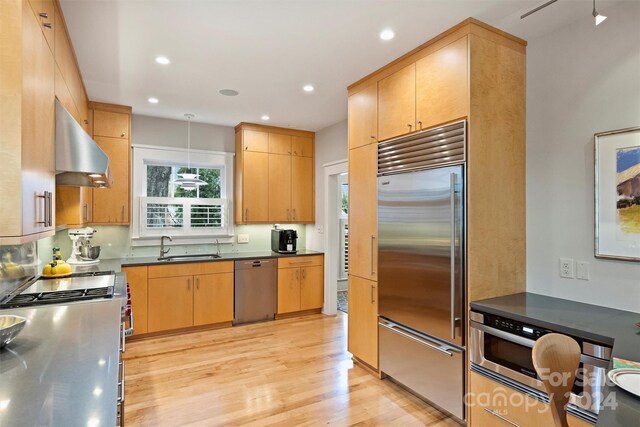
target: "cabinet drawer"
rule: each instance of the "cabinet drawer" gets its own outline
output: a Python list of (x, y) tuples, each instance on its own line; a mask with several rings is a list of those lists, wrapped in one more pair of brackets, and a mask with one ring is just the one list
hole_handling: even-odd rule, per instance
[(278, 259), (278, 268), (290, 268), (312, 266), (318, 266), (323, 265), (323, 255), (317, 256), (303, 256), (287, 257), (283, 257)]
[(222, 273), (230, 273), (234, 271), (234, 265), (233, 261), (212, 261), (214, 262), (191, 263), (156, 265), (149, 267), (148, 276), (150, 278), (172, 277)]

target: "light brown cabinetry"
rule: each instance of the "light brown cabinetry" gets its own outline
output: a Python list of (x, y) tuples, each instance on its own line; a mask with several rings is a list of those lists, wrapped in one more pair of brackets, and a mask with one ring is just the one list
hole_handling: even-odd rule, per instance
[(415, 74), (415, 64), (411, 64), (406, 67), (385, 78), (378, 82), (378, 132), (379, 140), (383, 140), (415, 131), (415, 107), (416, 97)]
[(130, 145), (131, 107), (99, 103), (91, 103), (93, 114), (93, 137), (96, 142), (109, 158), (110, 175), (112, 183), (110, 188), (93, 188), (92, 205), (92, 223), (108, 225), (115, 224), (129, 224), (130, 220), (130, 157), (131, 149)]
[(373, 368), (378, 369), (378, 295), (377, 283), (373, 281), (350, 275), (348, 286), (349, 303), (348, 318), (348, 351), (360, 360), (364, 362)]
[(232, 321), (234, 316), (233, 308), (234, 304), (234, 273), (220, 273), (212, 274), (198, 275), (194, 276), (195, 286), (193, 304), (193, 322), (194, 326), (204, 325)]
[(159, 278), (149, 279), (148, 301), (149, 305), (148, 332), (152, 332), (179, 329), (193, 326), (193, 276), (183, 276), (179, 277)]
[(348, 133), (349, 149), (351, 149), (376, 142), (378, 138), (378, 91), (377, 86), (375, 83), (348, 97)]
[(314, 145), (314, 133), (245, 123), (241, 123), (236, 128), (235, 187), (235, 222), (247, 224), (256, 223), (313, 223), (315, 211), (314, 202), (314, 163), (313, 159)]
[(300, 256), (300, 257), (278, 258), (278, 304), (277, 313), (282, 314), (323, 308), (324, 300), (324, 270), (323, 256)]
[(54, 59), (43, 30), (51, 30), (42, 26), (41, 19), (27, 2), (17, 1), (4, 4), (0, 18), (0, 26), (3, 30), (0, 42), (0, 97), (3, 101), (0, 105), (0, 180), (3, 184), (5, 199), (12, 202), (0, 205), (0, 244), (15, 244), (38, 239), (53, 234), (55, 225), (54, 99)]
[(122, 271), (126, 274), (127, 282), (130, 287), (131, 297), (131, 302), (134, 319), (134, 335), (146, 334), (148, 330), (148, 266), (136, 266), (134, 267), (123, 267)]

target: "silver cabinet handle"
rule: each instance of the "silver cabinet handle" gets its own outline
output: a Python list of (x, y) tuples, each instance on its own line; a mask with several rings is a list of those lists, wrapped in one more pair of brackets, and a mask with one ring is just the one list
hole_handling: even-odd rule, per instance
[(50, 23), (43, 23), (43, 26), (47, 28), (51, 28), (50, 29), (52, 28), (52, 24)]
[(46, 12), (41, 12), (40, 11), (39, 16), (46, 19), (47, 17), (48, 19), (48, 13)]
[(370, 285), (370, 303), (373, 304), (375, 302), (374, 297), (374, 284)]
[(427, 341), (426, 340), (403, 331), (396, 327), (396, 325), (392, 324), (383, 323), (379, 323), (379, 325), (403, 336), (426, 346), (452, 357), (453, 353), (445, 349), (438, 346)]
[(84, 219), (87, 223), (89, 220), (89, 208), (88, 203), (85, 203), (84, 206)]
[(419, 130), (422, 130), (422, 121), (418, 121), (417, 123), (419, 126)]
[(485, 411), (496, 417), (509, 424), (515, 427), (520, 427), (519, 425), (500, 415), (496, 412), (487, 408), (483, 408), (484, 410)]
[(305, 280), (306, 278), (306, 269), (304, 268), (301, 269), (302, 273), (302, 279)]
[(300, 271), (298, 268), (296, 271), (296, 280), (299, 280), (299, 275)]
[(121, 366), (120, 375), (121, 375), (120, 382), (117, 384), (120, 386), (119, 395), (117, 398), (117, 402), (124, 402), (125, 398), (125, 365), (124, 361), (122, 361), (118, 364)]
[(44, 215), (43, 221), (38, 221), (35, 223), (44, 225), (46, 227), (52, 226), (52, 204), (53, 206), (52, 199), (52, 192), (44, 191), (42, 195), (36, 195), (37, 198), (43, 198), (43, 217)]
[(450, 275), (450, 290), (451, 294), (450, 305), (451, 327), (451, 338), (455, 340), (455, 277), (456, 279), (455, 268), (456, 261), (455, 254), (455, 239), (456, 235), (455, 218), (455, 194), (456, 174), (451, 172), (450, 177), (450, 207), (451, 211), (450, 215), (451, 225), (451, 232), (450, 236), (451, 240), (450, 247), (450, 266), (451, 270)]
[(196, 289), (200, 290), (199, 289), (199, 279), (197, 276), (195, 279), (196, 287)]
[(373, 276), (376, 274), (374, 270), (374, 244), (375, 236), (371, 234), (370, 239), (370, 275)]
[(374, 140), (376, 139), (376, 136), (372, 135), (369, 137)]
[(411, 132), (413, 126), (411, 124), (407, 124), (408, 129), (409, 127), (409, 132)]
[(125, 324), (123, 321), (121, 324), (121, 351), (123, 354), (126, 350), (125, 345), (125, 338), (126, 334), (125, 329)]
[(313, 262), (313, 260), (308, 260), (306, 261), (290, 261), (289, 264), (293, 265), (308, 264)]

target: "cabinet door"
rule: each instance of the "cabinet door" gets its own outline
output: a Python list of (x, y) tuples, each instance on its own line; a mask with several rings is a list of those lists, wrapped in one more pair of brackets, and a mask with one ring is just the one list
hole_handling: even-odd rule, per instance
[(378, 139), (381, 141), (415, 131), (415, 64), (412, 64), (378, 82)]
[(350, 149), (377, 142), (378, 124), (378, 93), (377, 86), (374, 84), (349, 97), (348, 102), (348, 136)]
[(287, 269), (278, 269), (278, 305), (277, 310), (278, 314), (300, 311), (300, 268), (289, 268)]
[(292, 136), (288, 135), (269, 133), (269, 153), (289, 155), (291, 154), (291, 137)]
[(469, 107), (468, 76), (468, 59), (467, 36), (456, 41), (418, 61), (416, 65), (416, 127), (425, 129), (468, 116)]
[[(60, 23), (55, 21), (56, 14), (55, 11), (54, 0), (43, 0), (41, 3), (41, 11), (37, 13), (41, 18), (42, 30), (49, 46), (51, 52), (54, 53), (54, 48), (55, 38), (54, 27)], [(39, 14), (42, 13), (42, 16)]]
[(193, 305), (193, 322), (194, 326), (225, 322), (229, 322), (233, 320), (234, 301), (234, 273), (224, 273), (222, 274), (216, 274), (200, 275), (194, 276), (195, 285)]
[(180, 277), (148, 279), (148, 332), (155, 332), (189, 327), (193, 325), (193, 276), (182, 276)]
[(129, 133), (130, 115), (125, 113), (112, 112), (110, 111), (94, 110), (94, 136), (108, 137), (113, 138), (129, 138)]
[(109, 162), (112, 184), (110, 188), (95, 188), (93, 194), (93, 223), (118, 224), (129, 224), (129, 158), (130, 148), (128, 139), (100, 137), (95, 137), (95, 140), (109, 158)]
[(378, 334), (377, 317), (378, 313), (377, 296), (377, 282), (366, 280), (355, 276), (349, 275), (348, 293), (349, 297), (348, 322), (348, 350), (356, 357), (376, 369), (378, 366)]
[[(55, 198), (44, 199), (45, 191), (55, 195), (54, 109), (55, 89), (54, 59), (41, 30), (39, 20), (25, 2), (23, 10), (23, 63), (22, 130), (22, 235), (39, 233), (55, 229)], [(51, 225), (44, 224), (50, 217)]]
[(243, 217), (245, 223), (268, 222), (268, 199), (269, 159), (269, 155), (265, 153), (247, 151), (244, 152), (243, 179), (243, 200), (244, 208)]
[(312, 266), (310, 267), (304, 267), (300, 268), (301, 273), (300, 292), (300, 309), (303, 310), (322, 308), (324, 303), (324, 266)]
[(297, 223), (314, 221), (314, 171), (313, 158), (292, 156), (291, 159), (292, 168), (291, 179), (291, 195), (292, 221)]
[(269, 154), (269, 172), (268, 183), (269, 187), (268, 196), (269, 200), (268, 205), (268, 210), (269, 222), (278, 223), (291, 221), (291, 191), (292, 187), (291, 176), (291, 155), (287, 154)]
[(313, 157), (314, 153), (314, 148), (313, 139), (309, 137), (293, 136), (292, 139), (292, 147), (291, 154), (294, 156)]
[(268, 153), (269, 149), (269, 135), (267, 132), (263, 132), (248, 130), (243, 130), (243, 151), (252, 151)]
[(349, 274), (377, 281), (377, 144), (370, 144), (349, 151)]
[(131, 302), (134, 319), (134, 335), (145, 334), (148, 330), (148, 266), (141, 266), (139, 267), (123, 267), (122, 270), (126, 274), (131, 293)]

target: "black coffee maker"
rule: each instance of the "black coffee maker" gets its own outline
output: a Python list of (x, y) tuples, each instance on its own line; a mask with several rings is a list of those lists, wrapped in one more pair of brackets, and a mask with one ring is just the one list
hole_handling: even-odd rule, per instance
[(272, 251), (279, 253), (288, 254), (292, 254), (297, 253), (297, 231), (290, 229), (276, 229), (271, 230), (271, 245)]

